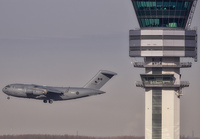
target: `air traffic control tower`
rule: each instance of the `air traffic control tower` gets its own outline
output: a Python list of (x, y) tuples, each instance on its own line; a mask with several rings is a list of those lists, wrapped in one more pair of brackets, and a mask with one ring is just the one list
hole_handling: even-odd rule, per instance
[(145, 74), (140, 74), (141, 80), (136, 82), (136, 87), (141, 87), (145, 89), (145, 139), (180, 139), (180, 97), (182, 94), (182, 89), (185, 87), (189, 87), (189, 81), (181, 81), (181, 77), (180, 68), (190, 68), (193, 64), (190, 62), (180, 62), (180, 58), (185, 59), (184, 57), (194, 58), (195, 63), (197, 60), (197, 32), (195, 29), (191, 29), (190, 26), (197, 2), (197, 0), (132, 0), (133, 5), (141, 29), (130, 30), (130, 36), (129, 57), (141, 57), (145, 60), (142, 62), (134, 62), (134, 67), (139, 68), (145, 68)]

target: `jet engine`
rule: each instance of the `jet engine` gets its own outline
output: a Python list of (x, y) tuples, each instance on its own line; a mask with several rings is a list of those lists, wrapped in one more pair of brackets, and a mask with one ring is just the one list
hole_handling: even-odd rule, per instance
[(47, 90), (38, 88), (32, 88), (34, 89), (30, 88), (32, 89), (26, 89), (26, 94), (33, 95), (43, 95), (47, 94)]
[(47, 90), (43, 89), (40, 89), (38, 88), (33, 90), (33, 95), (43, 95), (47, 94)]

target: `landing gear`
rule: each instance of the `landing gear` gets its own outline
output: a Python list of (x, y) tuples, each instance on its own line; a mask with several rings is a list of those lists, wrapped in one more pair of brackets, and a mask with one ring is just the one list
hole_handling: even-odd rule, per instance
[(53, 101), (52, 99), (48, 100), (43, 100), (44, 104), (45, 103), (49, 102), (50, 105), (51, 103), (52, 105)]
[(49, 103), (52, 104), (53, 102), (53, 100), (49, 100)]
[(8, 95), (7, 99), (9, 100), (10, 98)]

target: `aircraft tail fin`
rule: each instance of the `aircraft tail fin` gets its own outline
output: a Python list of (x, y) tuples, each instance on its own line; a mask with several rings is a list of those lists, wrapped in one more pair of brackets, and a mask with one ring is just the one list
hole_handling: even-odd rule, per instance
[(100, 70), (86, 85), (83, 87), (86, 88), (99, 89), (106, 83), (114, 76), (118, 74), (115, 73), (110, 71), (103, 70)]

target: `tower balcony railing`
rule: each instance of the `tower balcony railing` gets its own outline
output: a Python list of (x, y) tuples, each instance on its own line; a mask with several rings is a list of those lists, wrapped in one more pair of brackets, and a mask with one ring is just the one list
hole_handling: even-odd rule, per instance
[(150, 67), (171, 67), (184, 68), (188, 68), (192, 66), (192, 62), (184, 62), (170, 63), (155, 62), (150, 63), (142, 62), (134, 62), (133, 65), (135, 67), (141, 68)]
[(136, 87), (148, 88), (148, 87), (152, 88), (153, 87), (176, 87), (180, 88), (189, 87), (189, 83), (190, 85), (189, 81), (172, 82), (170, 81), (143, 81), (145, 82), (141, 81), (136, 81)]

